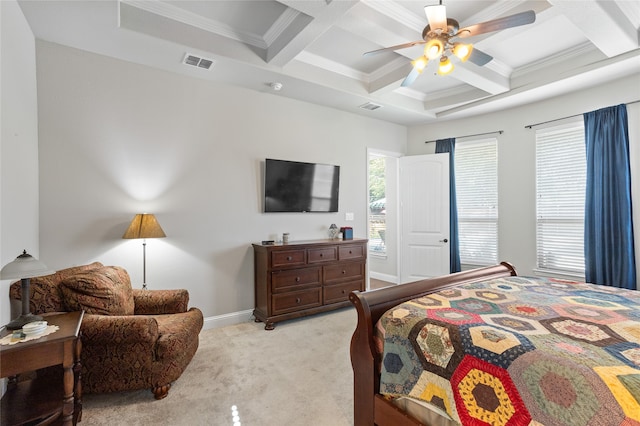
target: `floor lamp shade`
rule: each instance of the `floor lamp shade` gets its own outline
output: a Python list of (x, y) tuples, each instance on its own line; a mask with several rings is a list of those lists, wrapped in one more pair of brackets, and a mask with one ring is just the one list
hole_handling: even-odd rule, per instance
[(30, 313), (30, 278), (37, 277), (54, 273), (55, 271), (51, 270), (44, 264), (29, 254), (25, 250), (13, 261), (4, 266), (0, 271), (0, 279), (4, 280), (17, 279), (21, 279), (21, 289), (22, 311), (20, 316), (6, 325), (7, 329), (12, 330), (20, 329), (26, 324), (36, 321), (42, 320), (42, 317), (34, 315)]
[(125, 239), (131, 239), (162, 238), (166, 236), (163, 230), (157, 220), (154, 214), (136, 214), (122, 238)]
[(147, 289), (146, 282), (146, 238), (164, 238), (166, 235), (157, 220), (153, 214), (136, 214), (122, 237), (124, 239), (143, 239), (143, 289)]

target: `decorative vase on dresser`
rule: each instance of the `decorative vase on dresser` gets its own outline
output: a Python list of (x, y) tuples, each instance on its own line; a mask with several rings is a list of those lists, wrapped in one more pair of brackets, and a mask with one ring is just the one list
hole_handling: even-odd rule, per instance
[(353, 290), (365, 291), (365, 283), (367, 248), (367, 239), (337, 240), (326, 240), (295, 241), (284, 244), (253, 244), (254, 252), (255, 287), (255, 305), (254, 314), (256, 321), (265, 322), (265, 330), (272, 330), (277, 322), (309, 315), (349, 306), (348, 295)]

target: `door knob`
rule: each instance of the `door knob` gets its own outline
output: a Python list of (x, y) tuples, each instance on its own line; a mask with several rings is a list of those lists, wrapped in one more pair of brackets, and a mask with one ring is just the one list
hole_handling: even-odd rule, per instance
[(446, 239), (440, 240), (438, 241), (441, 242), (447, 243), (448, 241), (448, 239), (444, 238)]

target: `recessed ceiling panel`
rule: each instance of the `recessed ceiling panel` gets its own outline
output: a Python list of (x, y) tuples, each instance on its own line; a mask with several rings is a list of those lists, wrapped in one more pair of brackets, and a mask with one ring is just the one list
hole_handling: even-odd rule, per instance
[(179, 1), (167, 1), (166, 3), (207, 19), (221, 23), (233, 28), (240, 32), (263, 36), (273, 25), (288, 7), (276, 1), (264, 0), (227, 0), (201, 1), (181, 0)]

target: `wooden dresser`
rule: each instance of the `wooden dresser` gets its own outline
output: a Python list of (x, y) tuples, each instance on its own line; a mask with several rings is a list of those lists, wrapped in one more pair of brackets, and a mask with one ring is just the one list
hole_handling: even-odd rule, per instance
[(255, 308), (254, 313), (256, 320), (264, 322), (266, 330), (272, 330), (276, 322), (327, 311), (350, 305), (348, 298), (349, 293), (354, 290), (365, 291), (367, 239), (353, 239), (351, 240), (323, 240), (301, 241), (270, 245), (254, 244), (255, 294)]

